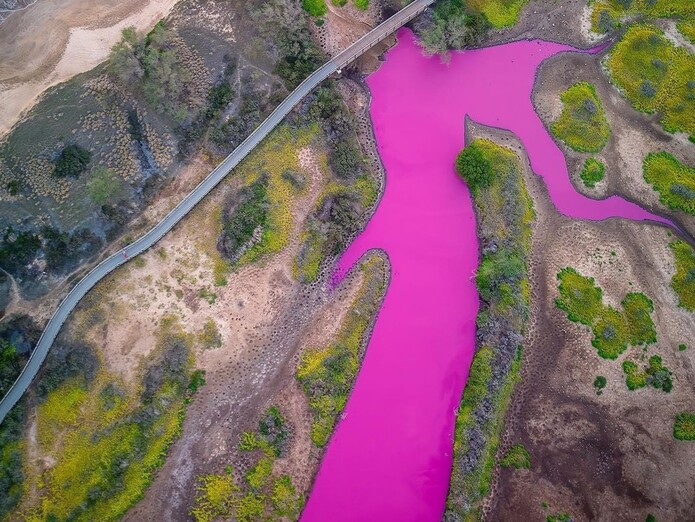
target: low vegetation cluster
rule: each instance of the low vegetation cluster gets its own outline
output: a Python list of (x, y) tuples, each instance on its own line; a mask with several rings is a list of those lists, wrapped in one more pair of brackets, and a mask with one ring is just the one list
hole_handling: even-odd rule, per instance
[(605, 165), (600, 161), (593, 158), (587, 158), (584, 163), (582, 170), (580, 173), (580, 178), (586, 187), (591, 188), (595, 188), (596, 184), (604, 179), (605, 171)]
[(518, 443), (511, 446), (502, 459), (500, 459), (500, 466), (506, 468), (513, 467), (517, 469), (527, 469), (531, 468), (531, 458), (527, 449), (522, 444)]
[[(531, 246), (531, 228), (535, 215), (531, 198), (527, 192), (519, 159), (514, 152), (486, 139), (476, 139), (461, 152), (456, 160), (456, 169), (469, 186), (475, 204), (478, 233), (481, 249), (481, 260), (476, 277), (481, 302), (477, 323), (476, 350), (457, 416), (454, 443), (454, 460), (445, 516), (447, 520), (467, 520), (480, 518), (481, 501), (488, 493), (502, 432), (504, 418), (514, 386), (520, 378), (521, 344), (529, 313), (530, 299), (528, 276), (528, 264)], [(517, 446), (504, 462), (513, 465), (526, 463), (523, 453)]]
[(338, 418), (345, 406), (351, 389), (360, 367), (366, 341), (385, 290), (385, 271), (384, 260), (380, 257), (372, 257), (360, 266), (362, 284), (355, 299), (342, 323), (335, 339), (329, 346), (320, 348), (310, 348), (303, 353), (296, 375), (308, 399), (313, 416), (311, 435), (313, 443), (318, 447), (324, 447), (332, 434)]
[(650, 314), (654, 311), (653, 302), (643, 293), (632, 292), (627, 294), (621, 303), (624, 310), (620, 311), (603, 303), (603, 293), (601, 288), (596, 285), (593, 278), (584, 276), (571, 267), (565, 267), (558, 274), (560, 296), (556, 301), (557, 307), (566, 312), (570, 320), (590, 327), (593, 333), (592, 345), (596, 348), (600, 356), (607, 359), (615, 359), (630, 346), (650, 345), (657, 341), (655, 326)]
[(281, 474), (274, 469), (276, 459), (284, 455), (291, 429), (277, 406), (273, 406), (263, 414), (256, 431), (249, 431), (242, 433), (239, 445), (239, 452), (248, 454), (254, 463), (245, 473), (243, 480), (236, 480), (233, 466), (228, 466), (223, 474), (204, 475), (198, 478), (197, 495), (195, 505), (190, 513), (196, 522), (210, 522), (217, 519), (234, 517), (238, 522), (249, 522), (257, 520), (276, 521), (297, 519), (304, 504), (304, 496), (298, 493), (289, 474)]
[(677, 440), (691, 441), (695, 440), (695, 413), (682, 412), (677, 415), (675, 419), (673, 431), (674, 438), (679, 439)]
[(639, 24), (629, 28), (610, 54), (607, 63), (612, 79), (623, 92), (635, 109), (648, 113), (658, 112), (662, 115), (661, 124), (669, 132), (684, 132), (690, 135), (695, 135), (695, 78), (692, 74), (695, 70), (695, 55), (683, 47), (677, 47), (665, 37), (662, 31), (653, 25)]
[(580, 82), (573, 85), (563, 92), (560, 97), (563, 104), (562, 112), (559, 118), (549, 126), (553, 135), (564, 142), (572, 149), (582, 152), (599, 152), (605, 145), (610, 134), (610, 130), (601, 101), (594, 86), (587, 82)]
[(679, 210), (689, 214), (695, 216), (695, 168), (682, 163), (672, 155), (666, 152), (648, 153), (643, 164), (644, 179), (659, 193), (659, 200), (671, 210)]
[(635, 390), (650, 385), (665, 392), (670, 392), (673, 386), (672, 377), (672, 373), (668, 368), (663, 365), (662, 358), (657, 355), (653, 355), (648, 359), (648, 364), (645, 368), (641, 369), (637, 363), (631, 360), (625, 360), (622, 365), (626, 378), (626, 384), (629, 390)]

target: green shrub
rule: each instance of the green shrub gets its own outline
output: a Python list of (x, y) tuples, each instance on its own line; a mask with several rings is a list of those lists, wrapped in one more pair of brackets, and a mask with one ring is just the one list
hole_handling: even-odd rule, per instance
[(563, 104), (563, 109), (559, 119), (551, 124), (550, 129), (554, 136), (563, 141), (572, 149), (583, 152), (599, 152), (605, 145), (610, 135), (610, 131), (603, 107), (595, 88), (591, 83), (581, 82), (573, 85), (563, 92), (560, 97)]
[(221, 243), (223, 253), (233, 261), (237, 260), (242, 249), (246, 247), (253, 237), (255, 232), (263, 229), (267, 222), (270, 203), (267, 190), (268, 181), (267, 176), (261, 176), (248, 187), (242, 190), (241, 200), (232, 211), (225, 217), (223, 237)]
[(643, 170), (644, 178), (659, 194), (660, 201), (669, 208), (673, 210), (679, 210), (695, 216), (695, 168), (681, 163), (672, 155), (666, 152), (648, 153), (643, 164)]
[(490, 161), (485, 156), (480, 148), (474, 142), (461, 151), (457, 157), (455, 165), (457, 171), (467, 184), (474, 195), (481, 188), (489, 187), (492, 182), (494, 175)]
[(678, 348), (680, 352), (681, 351), (685, 351), (688, 348), (686, 344), (679, 344)]
[(464, 3), (466, 7), (475, 12), (481, 13), (489, 20), (493, 27), (498, 28), (508, 27), (514, 25), (518, 20), (521, 10), (528, 2), (528, 0), (466, 0)]
[(674, 438), (681, 440), (695, 440), (695, 414), (686, 412), (682, 412), (676, 416), (674, 424), (673, 433)]
[(585, 160), (583, 168), (580, 174), (580, 179), (583, 181), (584, 185), (590, 188), (594, 188), (596, 184), (604, 179), (605, 167), (603, 163), (593, 158), (589, 158)]
[(556, 306), (567, 313), (570, 320), (576, 322), (589, 326), (593, 325), (595, 321), (603, 312), (602, 293), (602, 289), (594, 284), (595, 280), (592, 278), (583, 276), (577, 272), (574, 268), (568, 267), (561, 269), (557, 276), (560, 282), (559, 286), (560, 298), (556, 300)]
[(500, 466), (507, 468), (512, 466), (517, 469), (523, 469), (521, 468), (530, 469), (531, 467), (531, 461), (530, 454), (522, 444), (518, 443), (511, 446), (505, 455), (500, 461)]
[(355, 7), (362, 10), (366, 10), (367, 9), (369, 4), (369, 0), (354, 0)]
[(72, 144), (64, 147), (56, 161), (53, 174), (58, 177), (71, 177), (76, 178), (86, 170), (88, 165), (91, 160), (91, 152), (76, 144)]
[(606, 377), (598, 375), (594, 381), (593, 385), (596, 390), (597, 395), (601, 395), (607, 383)]
[(671, 285), (678, 296), (679, 300), (679, 305), (689, 311), (695, 311), (695, 253), (688, 243), (682, 240), (678, 240), (669, 244), (674, 255), (675, 261), (676, 271), (671, 280)]

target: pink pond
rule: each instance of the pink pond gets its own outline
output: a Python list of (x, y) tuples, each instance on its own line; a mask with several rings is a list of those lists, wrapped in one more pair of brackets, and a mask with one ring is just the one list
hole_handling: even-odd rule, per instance
[(475, 219), (469, 192), (452, 168), (455, 157), (464, 145), (464, 118), (513, 131), (523, 141), (535, 172), (544, 177), (555, 205), (563, 213), (577, 218), (596, 219), (619, 216), (635, 219), (662, 220), (617, 197), (596, 201), (578, 195), (569, 180), (564, 158), (535, 113), (530, 98), (536, 70), (544, 59), (571, 47), (539, 41), (525, 41), (452, 55), (449, 65), (423, 56), (410, 31), (399, 31), (399, 44), (386, 54), (386, 63), (367, 80), (373, 95), (371, 110), (378, 147), (387, 175), (386, 190), (375, 215), (339, 262), (338, 272), (343, 275), (368, 249), (381, 248), (388, 253), (392, 269), (392, 278), (352, 394), (324, 458), (302, 518), (305, 522), (368, 521), (430, 521), (441, 520), (450, 476), (455, 415), (473, 354), (478, 297), (473, 278), (479, 260)]

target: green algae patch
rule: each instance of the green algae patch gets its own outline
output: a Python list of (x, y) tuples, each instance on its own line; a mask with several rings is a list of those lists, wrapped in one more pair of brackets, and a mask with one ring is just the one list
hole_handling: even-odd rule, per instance
[(602, 289), (596, 285), (594, 279), (580, 274), (573, 268), (565, 267), (558, 274), (560, 298), (556, 300), (557, 307), (566, 312), (569, 320), (591, 327), (593, 334), (592, 345), (596, 348), (600, 356), (607, 359), (615, 359), (626, 350), (628, 346), (648, 345), (656, 342), (656, 331), (651, 315), (654, 309), (652, 301), (643, 293), (628, 293), (622, 301), (623, 312), (603, 304)]
[(687, 242), (680, 240), (668, 244), (674, 254), (676, 271), (671, 280), (671, 286), (678, 296), (679, 300), (679, 305), (689, 311), (695, 311), (695, 253)]
[(528, 2), (528, 0), (465, 0), (465, 4), (467, 8), (475, 12), (482, 13), (494, 28), (499, 28), (510, 27), (517, 23), (521, 11)]
[(573, 85), (561, 94), (560, 98), (563, 104), (562, 112), (559, 118), (549, 126), (553, 135), (564, 142), (572, 149), (582, 152), (599, 152), (605, 145), (610, 135), (610, 131), (602, 104), (594, 86), (587, 82), (580, 82)]
[(591, 188), (595, 188), (596, 184), (603, 180), (605, 175), (605, 165), (594, 158), (587, 158), (584, 163), (583, 169), (580, 173), (580, 178), (586, 187)]
[(660, 29), (648, 24), (631, 26), (609, 56), (607, 63), (612, 79), (623, 92), (634, 108), (642, 112), (651, 113), (662, 113), (661, 124), (668, 132), (684, 132), (691, 135), (695, 133), (695, 56), (682, 47), (676, 47), (665, 37)]
[(682, 211), (695, 216), (695, 168), (681, 163), (672, 155), (666, 152), (648, 153), (643, 164), (643, 172), (644, 178), (659, 194), (660, 201), (670, 209)]
[(363, 281), (354, 302), (341, 325), (335, 341), (325, 348), (311, 348), (305, 351), (296, 372), (297, 377), (308, 399), (313, 416), (311, 438), (316, 447), (325, 447), (332, 433), (338, 417), (343, 410), (360, 366), (364, 343), (385, 291), (384, 262), (380, 257), (372, 257), (360, 266)]
[[(521, 339), (528, 319), (530, 302), (528, 275), (528, 262), (531, 246), (531, 225), (535, 218), (535, 212), (522, 175), (522, 167), (518, 157), (513, 151), (487, 139), (475, 139), (457, 156), (456, 170), (468, 184), (475, 203), (478, 234), (483, 255), (475, 277), (481, 302), (477, 323), (478, 348), (474, 356), (457, 415), (454, 439), (454, 460), (445, 516), (453, 519), (476, 520), (481, 516), (481, 501), (489, 491), (501, 443), (504, 420), (515, 385), (520, 380), (521, 346), (504, 343), (500, 339)], [(476, 430), (483, 431), (474, 438), (483, 444), (470, 445)]]

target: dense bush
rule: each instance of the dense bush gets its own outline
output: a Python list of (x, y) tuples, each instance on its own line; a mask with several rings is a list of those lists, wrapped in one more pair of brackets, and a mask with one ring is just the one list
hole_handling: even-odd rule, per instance
[(224, 219), (223, 234), (219, 244), (219, 250), (232, 261), (236, 261), (242, 253), (242, 249), (246, 248), (256, 232), (263, 229), (267, 222), (269, 206), (267, 190), (267, 176), (263, 176), (241, 191), (240, 200), (227, 211)]
[(601, 395), (607, 383), (607, 381), (605, 377), (600, 375), (599, 374), (594, 381), (593, 385), (596, 390), (597, 395)]
[(550, 129), (554, 136), (563, 141), (572, 149), (583, 152), (598, 152), (606, 145), (610, 131), (601, 101), (593, 85), (586, 82), (581, 82), (573, 85), (563, 92), (560, 97), (563, 104), (563, 109), (559, 119), (551, 124)]
[(39, 399), (44, 400), (53, 391), (69, 379), (78, 378), (82, 387), (87, 388), (93, 381), (97, 374), (100, 364), (93, 348), (85, 343), (70, 343), (58, 342), (49, 353), (43, 366), (37, 388)]
[(18, 377), (22, 369), (22, 361), (14, 345), (10, 344), (7, 340), (0, 338), (0, 399), (2, 399)]
[(11, 226), (6, 229), (0, 244), (0, 266), (9, 273), (13, 275), (17, 275), (25, 265), (34, 260), (41, 247), (41, 241), (39, 236), (30, 231), (15, 232)]
[(90, 151), (76, 144), (72, 144), (64, 147), (56, 160), (53, 174), (58, 177), (71, 177), (76, 178), (86, 170), (92, 156)]
[(58, 272), (73, 268), (77, 265), (81, 258), (86, 257), (96, 252), (101, 245), (101, 241), (88, 229), (79, 230), (71, 234), (59, 231), (49, 227), (42, 229), (42, 234), (44, 241), (44, 251), (46, 260), (48, 267), (51, 271)]
[(494, 174), (491, 163), (484, 155), (480, 148), (473, 143), (462, 150), (457, 157), (455, 165), (458, 173), (466, 182), (474, 196), (479, 188), (489, 187), (492, 182)]

